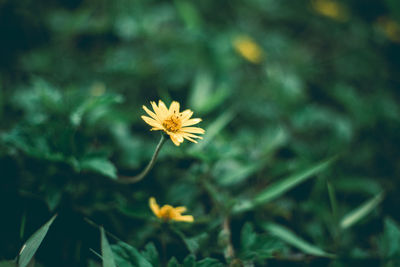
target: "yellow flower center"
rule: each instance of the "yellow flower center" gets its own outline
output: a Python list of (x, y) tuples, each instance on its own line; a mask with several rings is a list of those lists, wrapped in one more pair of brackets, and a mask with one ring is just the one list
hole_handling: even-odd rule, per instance
[(175, 133), (181, 129), (182, 122), (180, 117), (174, 114), (168, 118), (163, 121), (162, 125), (167, 131)]
[(171, 219), (175, 217), (174, 214), (175, 216), (174, 212), (174, 208), (172, 206), (168, 205), (164, 205), (161, 209), (159, 215), (162, 218), (166, 220)]

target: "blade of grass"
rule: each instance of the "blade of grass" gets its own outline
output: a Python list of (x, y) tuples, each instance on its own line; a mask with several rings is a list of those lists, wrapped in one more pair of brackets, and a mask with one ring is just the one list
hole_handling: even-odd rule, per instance
[(341, 229), (346, 229), (352, 226), (357, 223), (365, 217), (377, 207), (379, 203), (383, 200), (384, 196), (384, 195), (383, 191), (377, 195), (369, 200), (365, 202), (357, 208), (350, 212), (341, 219), (340, 225)]
[(196, 146), (192, 146), (193, 148), (189, 151), (193, 153), (197, 151), (199, 151), (209, 144), (208, 143), (223, 129), (223, 128), (227, 126), (229, 122), (233, 119), (236, 113), (233, 109), (229, 109), (223, 113), (214, 121), (206, 128), (206, 132), (204, 136), (204, 140), (200, 141)]
[(93, 249), (91, 248), (89, 248), (90, 251), (100, 259), (102, 260), (103, 259), (102, 255), (101, 255)]
[(290, 230), (285, 227), (275, 224), (270, 223), (262, 226), (265, 230), (285, 242), (297, 248), (303, 252), (310, 255), (321, 257), (325, 257), (332, 258), (336, 255), (327, 252), (316, 246), (311, 244), (299, 237), (294, 233)]
[(25, 267), (29, 264), (40, 245), (45, 237), (49, 229), (49, 228), (57, 216), (58, 215), (54, 215), (51, 219), (32, 235), (23, 246), (20, 251), (18, 261), (18, 266), (21, 267)]
[(334, 189), (332, 185), (329, 181), (327, 181), (327, 185), (328, 193), (330, 201), (332, 211), (332, 215), (335, 221), (335, 225), (337, 225), (338, 216), (337, 211), (337, 202)]
[(116, 267), (116, 266), (112, 250), (106, 237), (105, 232), (103, 227), (100, 227), (101, 237), (101, 247), (102, 253), (103, 267)]
[(20, 239), (22, 240), (24, 236), (25, 231), (26, 219), (27, 215), (26, 217), (26, 211), (25, 209), (22, 215), (21, 221), (20, 232)]
[(286, 178), (269, 186), (264, 190), (259, 193), (256, 197), (249, 201), (240, 203), (233, 208), (233, 212), (237, 213), (245, 211), (250, 210), (259, 205), (267, 203), (275, 199), (296, 186), (301, 183), (314, 176), (325, 169), (337, 158), (335, 157), (319, 163)]

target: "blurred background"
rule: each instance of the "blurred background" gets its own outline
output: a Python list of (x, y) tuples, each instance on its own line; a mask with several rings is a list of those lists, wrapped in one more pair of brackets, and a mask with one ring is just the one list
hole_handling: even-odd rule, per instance
[[(225, 266), (229, 261), (224, 253), (227, 243), (234, 248), (237, 266), (362, 266), (366, 263), (387, 266), (400, 264), (399, 194), (400, 152), (400, 2), (395, 0), (292, 0), (202, 1), (178, 0), (169, 1), (93, 0), (0, 0), (0, 213), (0, 260), (13, 260), (26, 240), (54, 214), (58, 216), (36, 254), (36, 266), (101, 266), (101, 260), (91, 249), (100, 253), (100, 236), (97, 228), (89, 219), (137, 249), (147, 259), (153, 254), (154, 266), (181, 263), (190, 255), (198, 261), (209, 258), (196, 266)], [(207, 131), (199, 145), (187, 142), (177, 148), (170, 142), (165, 145), (154, 169), (142, 182), (130, 186), (115, 183), (118, 175), (135, 175), (147, 164), (159, 139), (159, 132), (149, 132), (149, 126), (141, 120), (142, 106), (159, 99), (168, 104), (174, 99), (203, 119), (199, 126)], [(269, 202), (233, 215), (229, 203), (250, 199), (270, 186), (333, 157), (337, 159), (321, 172)], [(164, 229), (148, 208), (148, 198), (153, 195), (160, 204), (185, 205), (197, 221), (193, 224), (177, 224), (175, 229)], [(320, 257), (285, 239), (268, 224), (277, 223), (302, 240), (338, 257)], [(229, 217), (230, 241), (221, 237), (222, 224)]]

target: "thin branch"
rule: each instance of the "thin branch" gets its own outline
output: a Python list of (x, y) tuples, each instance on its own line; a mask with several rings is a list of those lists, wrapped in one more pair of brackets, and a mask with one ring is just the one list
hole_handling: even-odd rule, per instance
[(136, 183), (142, 180), (148, 173), (151, 170), (155, 163), (159, 153), (161, 149), (164, 144), (168, 139), (167, 139), (165, 134), (162, 134), (159, 142), (150, 161), (144, 170), (139, 174), (135, 176), (127, 177), (129, 176), (120, 176), (117, 181), (118, 183), (127, 184), (131, 184)]

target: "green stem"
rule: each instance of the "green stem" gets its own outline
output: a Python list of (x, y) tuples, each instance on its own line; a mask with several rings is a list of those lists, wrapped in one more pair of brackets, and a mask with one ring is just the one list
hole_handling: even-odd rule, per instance
[(225, 258), (228, 263), (229, 263), (235, 258), (235, 254), (233, 246), (231, 239), (231, 235), (230, 222), (228, 216), (226, 216), (223, 221), (222, 228), (223, 228), (223, 232), (225, 236), (226, 242), (225, 246), (226, 246), (224, 253)]
[(139, 174), (135, 176), (129, 177), (124, 177), (126, 176), (121, 177), (117, 180), (119, 183), (130, 184), (136, 183), (142, 180), (148, 173), (151, 170), (155, 163), (159, 153), (161, 149), (164, 144), (168, 139), (166, 138), (166, 134), (163, 133), (151, 159), (150, 161), (143, 171)]
[(20, 232), (20, 239), (23, 240), (24, 235), (25, 231), (26, 219), (27, 217), (26, 210), (24, 210), (21, 221)]

